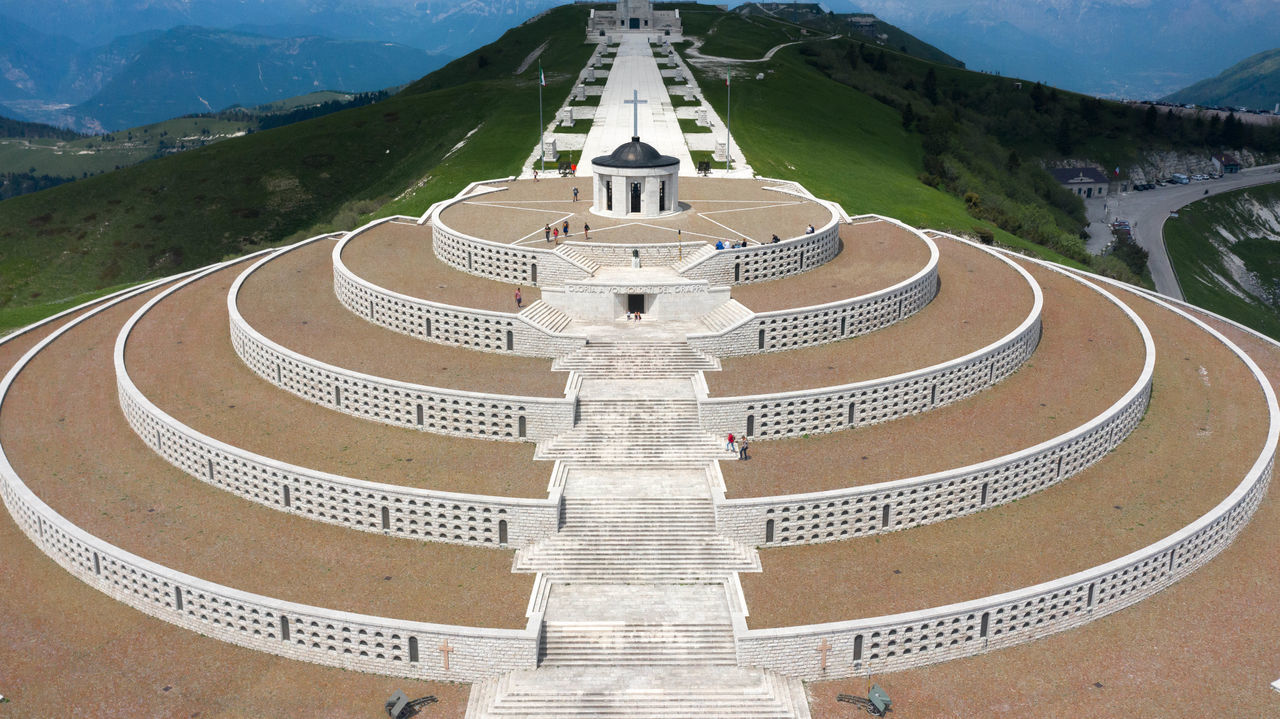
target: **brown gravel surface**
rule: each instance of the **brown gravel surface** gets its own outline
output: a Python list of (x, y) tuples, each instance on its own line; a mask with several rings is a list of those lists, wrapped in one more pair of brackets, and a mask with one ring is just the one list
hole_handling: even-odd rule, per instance
[[(1266, 411), (1263, 396), (1242, 362), (1229, 350), (1187, 321), (1146, 301), (1124, 297), (1153, 331), (1157, 354), (1152, 403), (1142, 423), (1120, 447), (1097, 464), (1068, 481), (1013, 503), (973, 515), (897, 533), (826, 544), (762, 550), (763, 573), (741, 575), (754, 627), (789, 626), (905, 612), (982, 597), (1043, 582), (1109, 561), (1161, 539), (1202, 515), (1232, 491), (1256, 459), (1265, 439)], [(822, 597), (823, 601), (796, 601), (797, 597)]]
[[(1015, 329), (1030, 313), (1034, 301), (1032, 290), (1012, 268), (983, 251), (963, 243), (941, 238), (936, 240), (940, 251), (939, 270), (941, 285), (938, 296), (920, 312), (892, 326), (854, 339), (788, 351), (722, 359), (722, 371), (705, 374), (712, 396), (735, 396), (826, 387), (890, 376), (954, 359), (989, 345)], [(804, 306), (783, 295), (777, 300), (785, 306)], [(790, 290), (790, 286), (778, 285), (779, 295)]]
[[(442, 223), (455, 231), (494, 242), (515, 243), (546, 248), (544, 228), (547, 224), (560, 225), (567, 219), (570, 225), (570, 242), (583, 240), (583, 223), (591, 226), (589, 241), (599, 243), (628, 243), (675, 242), (678, 229), (684, 241), (736, 240), (745, 237), (756, 242), (768, 242), (775, 233), (785, 240), (800, 235), (810, 223), (820, 228), (832, 219), (830, 211), (813, 201), (788, 194), (761, 189), (770, 183), (754, 180), (735, 180), (700, 178), (679, 178), (679, 196), (683, 211), (667, 217), (626, 219), (600, 216), (591, 212), (591, 182), (589, 178), (559, 178), (538, 181), (517, 181), (500, 185), (509, 189), (476, 197), (448, 207), (441, 214)], [(571, 188), (576, 185), (580, 191), (580, 201), (572, 202)]]
[[(462, 307), (515, 313), (514, 293), (516, 286), (461, 272), (440, 261), (433, 252), (431, 227), (399, 222), (388, 222), (361, 233), (346, 246), (342, 260), (355, 275), (381, 287), (409, 296)], [(525, 285), (520, 287), (525, 308), (540, 298), (540, 289)]]
[(296, 352), (335, 366), (390, 379), (444, 388), (526, 396), (563, 397), (567, 374), (551, 372), (551, 360), (485, 352), (428, 342), (383, 328), (356, 316), (341, 304), (333, 292), (331, 254), (335, 241), (318, 241), (275, 258), (250, 276), (241, 289), (238, 306), (247, 323), (265, 336)]
[(1120, 399), (1139, 377), (1145, 358), (1140, 332), (1121, 310), (1096, 292), (1060, 274), (1037, 267), (1027, 267), (1045, 293), (1042, 338), (1037, 350), (1022, 368), (992, 388), (946, 407), (889, 422), (834, 433), (754, 443), (751, 462), (723, 462), (721, 466), (730, 496), (767, 496), (842, 488), (911, 477), (976, 463), (1033, 446), (1084, 424)]
[(732, 297), (754, 311), (763, 312), (816, 305), (848, 299), (890, 287), (911, 277), (922, 269), (929, 260), (929, 249), (920, 238), (909, 231), (887, 222), (877, 221), (853, 225), (841, 225), (839, 231), (843, 246), (840, 254), (830, 262), (803, 274), (767, 282), (742, 285), (733, 288)]
[[(134, 329), (126, 357), (131, 378), (149, 399), (180, 421), (205, 434), (238, 447), (293, 464), (367, 480), (430, 489), (509, 496), (544, 497), (551, 463), (533, 463), (534, 444), (492, 441), (446, 436), (389, 426), (341, 413), (297, 397), (266, 382), (247, 368), (234, 351), (227, 335), (226, 292), (245, 264), (221, 271), (177, 292), (152, 310)], [(395, 334), (381, 329), (383, 339)]]
[(0, 706), (0, 715), (8, 719), (45, 719), (58, 716), (95, 717), (104, 719), (218, 717), (254, 718), (285, 715), (384, 718), (383, 701), (398, 688), (413, 698), (435, 695), (440, 701), (424, 710), (424, 716), (461, 718), (465, 712), (469, 686), (379, 677), (280, 658), (207, 638), (148, 616), (86, 586), (47, 557), (17, 528), (6, 512), (0, 520), (0, 544), (5, 554), (0, 566), (0, 690), (10, 701)]
[[(1035, 642), (976, 657), (875, 677), (894, 699), (894, 715), (913, 718), (986, 716), (1062, 718), (1091, 717), (1126, 717), (1160, 719), (1209, 716), (1260, 717), (1280, 715), (1280, 696), (1267, 685), (1280, 676), (1274, 641), (1280, 634), (1280, 523), (1280, 502), (1273, 487), (1235, 543), (1194, 574), (1139, 604), (1076, 629)], [(1280, 349), (1208, 317), (1204, 318), (1248, 352), (1267, 375), (1273, 387), (1280, 390)], [(865, 679), (813, 683), (809, 687), (813, 717), (847, 716), (849, 705), (836, 703), (836, 694), (866, 692)]]
[(511, 552), (415, 542), (348, 530), (271, 510), (190, 478), (155, 455), (127, 426), (117, 404), (110, 353), (119, 327), (143, 301), (137, 299), (111, 309), (67, 333), (42, 353), (20, 374), (0, 413), (0, 438), (16, 471), (38, 496), (84, 530), (140, 556), (207, 580), (281, 599), (360, 613), (460, 625), (524, 627), (523, 611), (533, 578), (510, 574)]

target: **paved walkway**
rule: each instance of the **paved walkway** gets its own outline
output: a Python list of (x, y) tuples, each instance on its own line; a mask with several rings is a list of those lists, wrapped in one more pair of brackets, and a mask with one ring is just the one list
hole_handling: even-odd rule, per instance
[[(638, 118), (639, 137), (666, 155), (677, 157), (681, 162), (681, 175), (695, 175), (695, 168), (647, 36), (639, 35), (621, 35), (616, 57), (610, 70), (601, 100), (584, 146), (577, 176), (590, 177), (592, 172), (591, 158), (611, 153), (616, 147), (629, 141), (634, 133), (633, 119)], [(633, 92), (638, 92), (639, 99), (646, 103), (639, 105), (638, 114), (631, 104), (623, 104), (633, 99)]]

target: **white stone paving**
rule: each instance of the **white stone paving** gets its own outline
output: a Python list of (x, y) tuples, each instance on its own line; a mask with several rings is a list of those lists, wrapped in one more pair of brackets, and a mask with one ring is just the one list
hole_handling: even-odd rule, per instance
[(591, 130), (587, 136), (577, 174), (588, 178), (592, 171), (591, 158), (608, 154), (620, 145), (630, 141), (633, 134), (634, 105), (623, 103), (633, 98), (633, 91), (637, 91), (640, 99), (646, 101), (638, 109), (638, 127), (641, 140), (655, 147), (663, 154), (677, 157), (681, 162), (681, 175), (691, 176), (697, 174), (647, 36), (641, 35), (622, 35)]

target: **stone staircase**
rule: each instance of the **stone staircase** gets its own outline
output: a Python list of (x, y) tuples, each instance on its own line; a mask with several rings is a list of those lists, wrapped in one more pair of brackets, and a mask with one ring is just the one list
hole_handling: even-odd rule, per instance
[(726, 451), (722, 440), (704, 431), (700, 425), (697, 399), (620, 398), (580, 400), (578, 421), (574, 428), (551, 439), (539, 443), (535, 452), (535, 460), (569, 460), (579, 463), (595, 463), (607, 466), (656, 463), (680, 466), (704, 464), (708, 461), (734, 459), (736, 455)]
[(738, 326), (750, 320), (755, 316), (753, 312), (737, 301), (731, 299), (698, 320), (706, 327), (708, 332), (714, 334), (719, 334)]
[(564, 525), (558, 534), (517, 551), (512, 569), (522, 573), (542, 572), (555, 581), (609, 581), (614, 583), (719, 582), (733, 572), (760, 571), (759, 557), (755, 549), (716, 534), (713, 506), (710, 499), (627, 498), (623, 499), (591, 498), (564, 498)]
[(592, 275), (593, 275), (601, 268), (600, 264), (593, 260), (583, 253), (570, 246), (565, 245), (561, 245), (556, 248), (555, 252), (576, 265), (578, 265)]
[(468, 718), (493, 717), (523, 717), (543, 719), (566, 719), (570, 717), (624, 717), (628, 719), (810, 719), (804, 687), (798, 680), (785, 678), (773, 672), (726, 666), (656, 668), (640, 673), (629, 667), (606, 669), (562, 667), (517, 672), (473, 685), (467, 712)]
[(560, 622), (546, 621), (540, 653), (540, 666), (594, 666), (657, 665), (736, 666), (736, 654), (732, 624), (728, 622), (715, 624), (599, 622)]
[(585, 377), (644, 379), (688, 378), (698, 371), (718, 371), (721, 367), (718, 359), (700, 352), (682, 341), (615, 342), (611, 341), (590, 341), (586, 346), (553, 362), (552, 371), (577, 371)]
[(519, 316), (530, 324), (551, 333), (557, 333), (563, 330), (572, 320), (570, 316), (549, 304), (539, 299), (520, 312)]
[(705, 245), (685, 256), (682, 260), (673, 264), (672, 267), (677, 273), (682, 273), (686, 270), (700, 263), (708, 257), (714, 255), (716, 251), (713, 245)]

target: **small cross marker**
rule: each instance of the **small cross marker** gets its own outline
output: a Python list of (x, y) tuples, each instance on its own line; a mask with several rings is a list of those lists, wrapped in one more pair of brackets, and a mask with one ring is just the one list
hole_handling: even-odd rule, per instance
[(828, 651), (832, 648), (826, 638), (824, 637), (816, 649), (821, 654), (820, 665), (821, 670), (825, 672), (828, 662)]
[(443, 668), (446, 672), (450, 670), (449, 654), (454, 650), (449, 644), (447, 638), (444, 638), (438, 648), (443, 656)]

